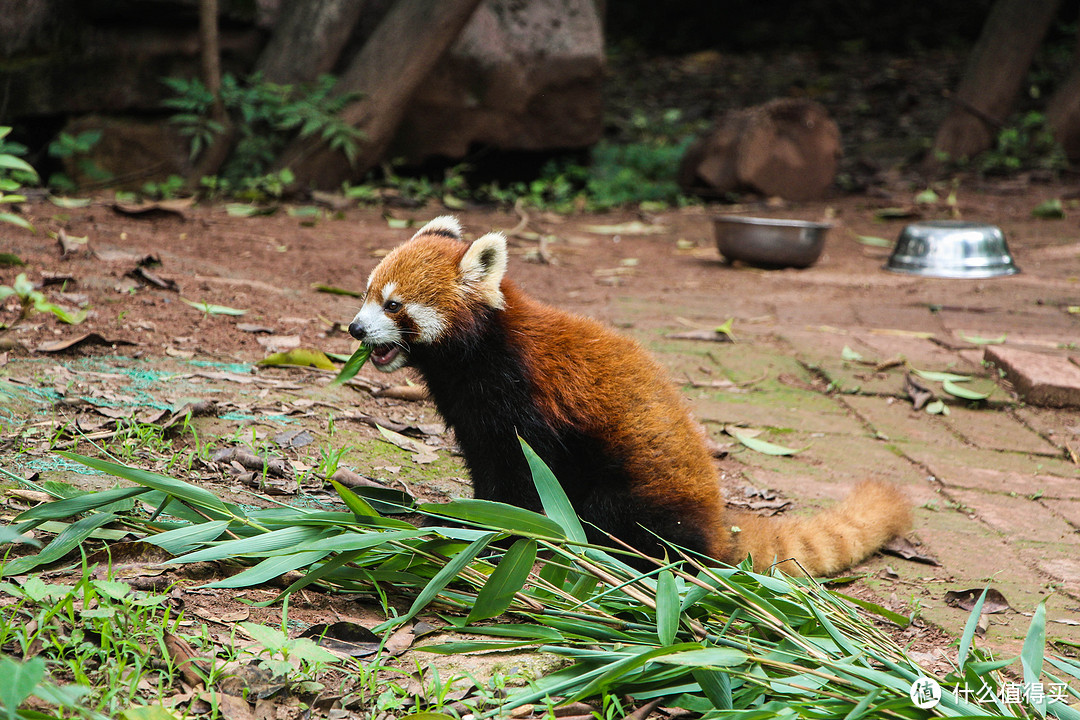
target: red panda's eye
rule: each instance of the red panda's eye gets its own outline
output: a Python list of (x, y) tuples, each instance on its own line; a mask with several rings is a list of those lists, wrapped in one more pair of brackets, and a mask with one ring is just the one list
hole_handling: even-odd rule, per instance
[(387, 312), (391, 313), (395, 313), (399, 311), (402, 307), (402, 303), (395, 300), (389, 300), (384, 304), (384, 308)]

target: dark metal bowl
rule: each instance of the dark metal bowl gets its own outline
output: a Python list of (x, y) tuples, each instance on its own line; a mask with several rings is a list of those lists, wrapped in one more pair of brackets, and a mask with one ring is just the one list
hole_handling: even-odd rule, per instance
[(908, 224), (902, 231), (885, 268), (894, 272), (946, 278), (984, 278), (1014, 274), (1020, 271), (1012, 259), (1001, 229), (993, 225), (974, 222), (951, 220), (939, 220)]
[(719, 216), (714, 218), (714, 232), (719, 252), (729, 261), (740, 261), (764, 267), (789, 267), (804, 268), (816, 262), (823, 250), (827, 232), (832, 224), (797, 220), (734, 216)]

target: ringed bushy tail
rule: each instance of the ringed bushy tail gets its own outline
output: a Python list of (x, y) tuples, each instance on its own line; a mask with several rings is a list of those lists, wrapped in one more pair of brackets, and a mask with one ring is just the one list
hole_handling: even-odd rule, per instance
[(864, 481), (855, 487), (851, 494), (837, 505), (809, 517), (764, 517), (748, 513), (738, 513), (733, 516), (738, 557), (752, 556), (755, 570), (763, 571), (775, 563), (788, 575), (827, 576), (851, 567), (877, 550), (895, 536), (904, 533), (911, 525), (911, 504), (896, 486), (884, 482)]

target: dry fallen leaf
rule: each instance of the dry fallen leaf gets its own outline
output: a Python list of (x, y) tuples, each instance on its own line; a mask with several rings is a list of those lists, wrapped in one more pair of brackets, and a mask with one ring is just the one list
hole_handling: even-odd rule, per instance
[(374, 397), (381, 397), (407, 401), (421, 401), (427, 399), (429, 396), (427, 388), (422, 385), (396, 385), (378, 390), (372, 393)]
[[(945, 594), (945, 602), (951, 606), (956, 607), (969, 612), (974, 609), (975, 605), (982, 594), (984, 588), (973, 588), (959, 591), (950, 591)], [(995, 589), (989, 589), (981, 610), (982, 614), (988, 614), (999, 613), (1012, 608), (1002, 593)]]
[(909, 540), (903, 537), (895, 537), (884, 546), (882, 548), (882, 552), (903, 558), (909, 560), (935, 566), (940, 566), (940, 562), (935, 558), (921, 551)]
[(43, 343), (34, 349), (38, 352), (47, 353), (59, 353), (83, 345), (101, 345), (105, 346), (128, 345), (135, 345), (139, 343), (123, 339), (108, 339), (96, 332), (88, 332), (74, 337)]
[(928, 402), (934, 399), (934, 393), (911, 373), (906, 373), (904, 379), (904, 390), (908, 396), (912, 399), (914, 410), (921, 410)]
[(143, 201), (134, 203), (114, 202), (111, 209), (121, 214), (140, 217), (150, 217), (163, 214), (174, 214), (182, 217), (186, 217), (186, 211), (194, 205), (195, 201), (194, 197), (176, 198), (157, 201)]

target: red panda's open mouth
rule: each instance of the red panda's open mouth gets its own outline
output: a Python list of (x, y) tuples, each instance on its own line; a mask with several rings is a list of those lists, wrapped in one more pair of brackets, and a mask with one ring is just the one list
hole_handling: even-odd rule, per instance
[(379, 345), (372, 348), (371, 357), (371, 361), (377, 366), (385, 366), (392, 362), (400, 353), (400, 348), (395, 345)]

